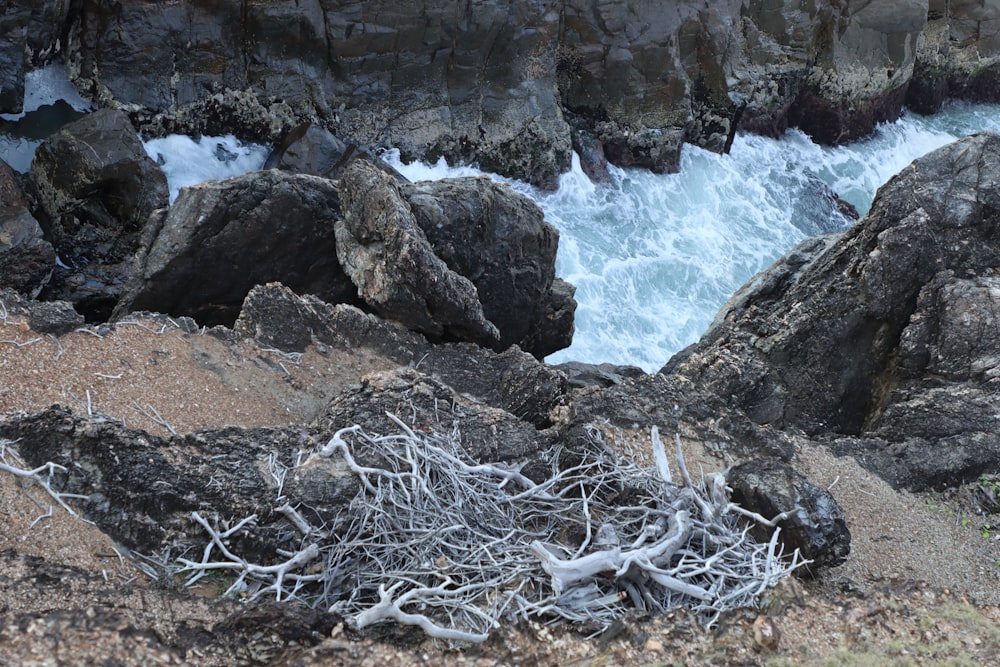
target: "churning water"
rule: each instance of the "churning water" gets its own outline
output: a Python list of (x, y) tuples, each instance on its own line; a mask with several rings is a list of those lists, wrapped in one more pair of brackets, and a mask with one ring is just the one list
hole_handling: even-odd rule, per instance
[[(640, 170), (611, 168), (611, 184), (591, 184), (574, 159), (573, 170), (562, 177), (556, 192), (543, 192), (521, 183), (505, 181), (537, 202), (561, 233), (557, 274), (577, 286), (576, 332), (572, 346), (547, 358), (554, 363), (571, 360), (638, 365), (650, 372), (659, 369), (673, 354), (702, 335), (721, 306), (745, 282), (809, 235), (843, 229), (851, 223), (834, 208), (829, 194), (831, 190), (866, 214), (877, 188), (914, 159), (957, 138), (983, 130), (1000, 131), (1000, 106), (952, 103), (933, 118), (907, 114), (898, 122), (881, 125), (872, 137), (844, 147), (820, 147), (796, 129), (777, 140), (753, 136), (737, 136), (729, 155), (718, 155), (685, 145), (679, 174), (656, 175)], [(232, 137), (171, 137), (146, 142), (146, 151), (161, 164), (169, 180), (172, 202), (180, 187), (213, 178), (223, 178), (261, 167), (268, 148), (242, 144)], [(55, 68), (28, 75), (26, 110), (63, 97), (80, 109), (87, 105), (65, 80), (65, 72)], [(472, 168), (400, 163), (398, 152), (391, 151), (383, 157), (413, 181), (482, 173)], [(17, 157), (24, 172), (31, 160), (0, 136), (0, 158)]]
[[(561, 234), (556, 273), (577, 287), (576, 333), (571, 347), (546, 358), (552, 363), (574, 360), (637, 365), (650, 372), (658, 369), (676, 352), (699, 339), (719, 309), (739, 287), (809, 235), (843, 229), (851, 223), (834, 208), (828, 192), (832, 190), (863, 214), (868, 211), (877, 188), (917, 157), (968, 134), (984, 130), (1000, 131), (1000, 106), (953, 103), (933, 118), (907, 114), (898, 122), (881, 125), (871, 138), (842, 147), (820, 147), (798, 130), (790, 130), (779, 140), (747, 135), (737, 136), (729, 155), (719, 155), (685, 145), (679, 174), (657, 175), (640, 170), (611, 168), (612, 183), (598, 186), (588, 180), (575, 160), (573, 171), (562, 176), (557, 192), (543, 192), (517, 182), (511, 185), (535, 200)], [(385, 158), (412, 180), (478, 173), (468, 168), (449, 168), (445, 163), (401, 165), (397, 153), (390, 153)]]

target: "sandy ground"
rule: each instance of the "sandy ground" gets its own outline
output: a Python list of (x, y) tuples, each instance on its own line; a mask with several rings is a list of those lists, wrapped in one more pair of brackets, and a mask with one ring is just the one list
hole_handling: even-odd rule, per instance
[[(732, 614), (713, 631), (702, 630), (682, 613), (654, 620), (627, 620), (611, 635), (586, 640), (572, 629), (537, 626), (504, 629), (484, 645), (451, 647), (429, 640), (401, 647), (350, 636), (338, 627), (318, 647), (288, 649), (271, 662), (286, 664), (427, 664), (524, 665), (807, 664), (1000, 664), (1000, 541), (987, 524), (1000, 518), (977, 515), (965, 492), (926, 496), (897, 492), (847, 458), (837, 458), (820, 448), (798, 451), (799, 467), (814, 483), (828, 487), (845, 510), (854, 541), (849, 562), (814, 581), (792, 582), (768, 596), (763, 610)], [(385, 364), (365, 356), (311, 348), (299, 357), (201, 333), (186, 333), (168, 322), (147, 320), (67, 334), (59, 339), (35, 333), (14, 318), (0, 321), (0, 412), (37, 410), (58, 403), (81, 413), (102, 413), (160, 435), (219, 425), (255, 426), (312, 421), (332, 395)], [(149, 583), (111, 540), (89, 524), (57, 507), (39, 487), (0, 470), (0, 585), (26, 575), (19, 565), (35, 559), (70, 568), (120, 596), (117, 611), (80, 595), (13, 595), (0, 591), (0, 664), (226, 664), (226, 659), (186, 654), (168, 646), (170, 630), (152, 604)], [(190, 609), (172, 612), (178, 618), (218, 621), (218, 612), (192, 599)], [(697, 443), (686, 443), (690, 458), (707, 471), (726, 463), (703, 453)], [(618, 440), (641, 456), (647, 433), (620, 433)], [(88, 623), (60, 621), (59, 611), (86, 607)]]

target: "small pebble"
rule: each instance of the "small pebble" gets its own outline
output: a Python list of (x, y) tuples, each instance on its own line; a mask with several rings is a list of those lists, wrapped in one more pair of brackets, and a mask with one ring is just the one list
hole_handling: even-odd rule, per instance
[(653, 639), (648, 639), (645, 644), (645, 650), (652, 652), (661, 652), (663, 649), (663, 645), (660, 641)]

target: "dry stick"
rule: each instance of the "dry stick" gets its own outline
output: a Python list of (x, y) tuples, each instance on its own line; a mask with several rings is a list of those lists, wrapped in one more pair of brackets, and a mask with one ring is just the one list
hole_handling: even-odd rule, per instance
[(178, 432), (167, 422), (151, 404), (147, 403), (146, 405), (146, 409), (142, 409), (136, 401), (132, 401), (131, 405), (132, 409), (147, 417), (147, 418), (163, 427), (173, 436), (178, 436)]
[[(198, 512), (193, 512), (190, 516), (210, 534), (211, 542), (206, 548), (201, 563), (182, 558), (177, 561), (184, 565), (181, 571), (195, 571), (195, 575), (188, 579), (187, 585), (190, 586), (209, 570), (222, 569), (239, 571), (239, 576), (226, 592), (225, 595), (241, 590), (247, 577), (263, 579), (273, 578), (273, 582), (256, 592), (251, 598), (252, 599), (269, 590), (275, 591), (277, 601), (293, 599), (301, 582), (318, 581), (323, 575), (295, 575), (292, 571), (307, 565), (319, 557), (319, 546), (313, 543), (293, 554), (285, 562), (269, 566), (256, 565), (248, 562), (232, 553), (225, 544), (224, 540), (247, 525), (255, 522), (256, 516), (249, 517), (240, 521), (236, 526), (222, 533), (213, 528)], [(210, 561), (211, 548), (214, 544), (227, 560), (223, 561)], [(296, 588), (292, 591), (285, 591), (284, 584), (286, 577), (296, 581)]]
[[(0, 461), (0, 470), (10, 473), (16, 476), (32, 480), (39, 484), (61, 507), (74, 516), (79, 516), (62, 498), (66, 497), (87, 497), (74, 494), (63, 494), (52, 489), (51, 484), (52, 475), (57, 471), (64, 473), (68, 471), (64, 466), (51, 462), (30, 470), (7, 463), (6, 452), (9, 445), (14, 444), (8, 441), (0, 441), (4, 446), (1, 452), (4, 461)], [(47, 473), (47, 480), (41, 477), (42, 473)]]

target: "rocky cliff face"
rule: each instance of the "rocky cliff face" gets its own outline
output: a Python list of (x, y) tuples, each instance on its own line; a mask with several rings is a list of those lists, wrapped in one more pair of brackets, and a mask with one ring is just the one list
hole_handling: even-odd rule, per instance
[(664, 171), (675, 169), (683, 141), (723, 152), (737, 128), (776, 134), (792, 123), (824, 142), (847, 141), (871, 131), (875, 123), (897, 116), (905, 100), (919, 111), (934, 110), (948, 94), (995, 100), (1000, 42), (1000, 2), (901, 0), (875, 3), (858, 0), (791, 2), (685, 0), (671, 3), (581, 0), (483, 1), (461, 5), (434, 0), (411, 3), (278, 0), (266, 3), (195, 0), (185, 3), (84, 1), (77, 3), (16, 1), (6, 19), (0, 59), (7, 84), (0, 94), (0, 111), (17, 111), (25, 69), (61, 49), (73, 66), (77, 85), (105, 104), (125, 108), (146, 131), (230, 132), (275, 141), (302, 119), (317, 120), (340, 137), (364, 144), (399, 146), (406, 156), (476, 160), (485, 168), (547, 186), (569, 165), (571, 145), (593, 152), (593, 138), (612, 162)]

